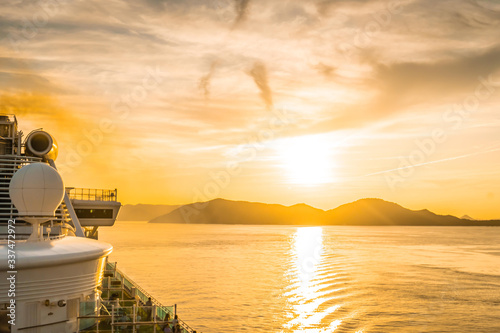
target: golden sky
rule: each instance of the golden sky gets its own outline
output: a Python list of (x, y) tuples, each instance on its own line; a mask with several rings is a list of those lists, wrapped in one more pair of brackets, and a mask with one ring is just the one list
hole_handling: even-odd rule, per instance
[(305, 203), (325, 209), (366, 197), (379, 197), (413, 209), (427, 208), (438, 213), (471, 216), (477, 218), (500, 218), (500, 4), (495, 1), (479, 0), (329, 1), (325, 0), (305, 1), (224, 0), (208, 1), (77, 1), (67, 0), (35, 1), (10, 0), (2, 3), (0, 14), (0, 111), (16, 114), (25, 133), (40, 126), (54, 135), (61, 146), (57, 163), (69, 187), (118, 188), (122, 203), (158, 203), (173, 204), (222, 198), (286, 204)]

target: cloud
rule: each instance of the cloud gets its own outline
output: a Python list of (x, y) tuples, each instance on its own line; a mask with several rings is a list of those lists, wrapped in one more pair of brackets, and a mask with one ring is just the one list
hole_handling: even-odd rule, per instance
[(253, 79), (260, 91), (260, 95), (262, 99), (265, 103), (267, 108), (271, 109), (273, 105), (272, 92), (268, 82), (267, 70), (265, 66), (262, 62), (256, 61), (248, 73)]
[(0, 87), (4, 90), (9, 90), (12, 88), (16, 88), (16, 90), (23, 90), (34, 91), (44, 93), (53, 93), (55, 92), (60, 93), (64, 93), (65, 89), (58, 87), (45, 77), (35, 74), (24, 74), (12, 73), (0, 72)]
[(474, 54), (456, 55), (449, 59), (432, 62), (403, 62), (386, 65), (382, 64), (374, 64), (375, 68), (372, 85), (381, 88), (376, 103), (376, 109), (382, 114), (390, 113), (404, 107), (428, 101), (439, 102), (451, 97), (457, 97), (465, 93), (473, 93), (481, 77), (485, 79), (500, 68), (500, 48), (499, 46)]
[(199, 88), (203, 91), (205, 99), (208, 100), (210, 96), (210, 90), (212, 77), (215, 71), (217, 64), (217, 60), (213, 60), (210, 66), (209, 72), (200, 78), (199, 84)]
[(49, 95), (29, 92), (19, 92), (17, 93), (4, 93), (0, 95), (0, 113), (14, 114), (19, 118), (24, 118), (32, 120), (39, 120), (41, 124), (45, 124), (50, 127), (55, 128), (70, 135), (75, 134), (75, 128), (86, 127), (91, 127), (91, 121), (60, 104), (57, 99)]
[(233, 24), (233, 28), (235, 28), (243, 22), (245, 21), (248, 15), (248, 10), (250, 2), (250, 0), (233, 0), (235, 1), (235, 5), (236, 15), (237, 15)]
[(68, 89), (63, 87), (44, 75), (39, 73), (33, 69), (33, 65), (44, 69), (54, 65), (51, 61), (45, 62), (41, 61), (37, 62), (30, 59), (25, 59), (9, 57), (0, 57), (0, 88), (4, 91), (12, 92), (13, 91), (29, 91), (37, 93), (55, 93), (64, 94), (68, 93)]
[(381, 2), (381, 0), (319, 0), (314, 2), (317, 9), (318, 15), (323, 16), (328, 16), (336, 10), (343, 8), (347, 8), (352, 7), (359, 8), (363, 6), (367, 6), (373, 3)]
[[(366, 60), (373, 70), (371, 75), (365, 77), (363, 81), (355, 84), (366, 97), (358, 101), (327, 106), (323, 112), (314, 119), (301, 121), (304, 126), (303, 131), (309, 133), (318, 133), (344, 129), (360, 128), (385, 121), (390, 122), (391, 117), (409, 112), (416, 107), (423, 106), (418, 108), (419, 112), (433, 112), (438, 108), (446, 107), (452, 104), (462, 103), (467, 96), (475, 96), (476, 88), (481, 84), (480, 80), (492, 82), (496, 91), (500, 88), (500, 46), (487, 49), (481, 52), (470, 51), (466, 54), (458, 54), (441, 60), (421, 62), (396, 62), (384, 64), (377, 62), (378, 58), (368, 56)], [(370, 98), (367, 91), (371, 91)]]
[(324, 64), (324, 63), (321, 62), (316, 65), (312, 67), (318, 71), (318, 73), (319, 73), (326, 77), (331, 77), (335, 74), (336, 68), (336, 67)]

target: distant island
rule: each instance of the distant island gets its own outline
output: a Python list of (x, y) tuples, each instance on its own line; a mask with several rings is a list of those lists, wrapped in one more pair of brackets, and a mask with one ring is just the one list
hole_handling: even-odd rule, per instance
[(393, 225), (410, 226), (500, 226), (500, 220), (475, 220), (467, 216), (460, 218), (449, 215), (438, 215), (427, 210), (410, 210), (395, 203), (373, 198), (368, 198), (345, 204), (330, 210), (321, 210), (305, 204), (297, 204), (292, 206), (220, 199), (215, 199), (210, 201), (177, 206), (167, 205), (125, 205), (120, 215), (119, 220), (147, 220), (151, 223), (181, 223), (204, 224), (231, 224), (254, 225), (341, 225), (364, 226), (389, 226)]

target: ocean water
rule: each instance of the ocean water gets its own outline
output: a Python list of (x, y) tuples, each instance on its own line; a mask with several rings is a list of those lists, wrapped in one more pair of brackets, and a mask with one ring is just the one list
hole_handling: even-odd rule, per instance
[(110, 260), (118, 262), (118, 267), (165, 305), (177, 304), (179, 316), (199, 332), (209, 333), (232, 332), (439, 332), (500, 332), (500, 228), (488, 227), (357, 227), (335, 226), (319, 227), (153, 224), (142, 222), (118, 222), (113, 228), (100, 228), (99, 238), (115, 245)]

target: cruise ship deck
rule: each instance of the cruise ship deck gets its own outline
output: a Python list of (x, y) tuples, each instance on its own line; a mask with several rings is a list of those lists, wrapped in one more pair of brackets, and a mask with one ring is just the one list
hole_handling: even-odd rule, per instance
[[(152, 296), (119, 270), (116, 262), (107, 262), (101, 290), (102, 291), (101, 298), (95, 302), (80, 302), (78, 317), (78, 332), (103, 333), (161, 333), (166, 323), (171, 327), (173, 326), (177, 308), (176, 304), (169, 306), (164, 306)], [(181, 333), (197, 333), (193, 329), (180, 319), (177, 319)], [(147, 305), (149, 297), (152, 305)]]

